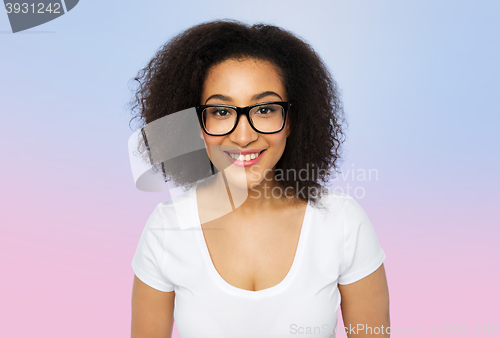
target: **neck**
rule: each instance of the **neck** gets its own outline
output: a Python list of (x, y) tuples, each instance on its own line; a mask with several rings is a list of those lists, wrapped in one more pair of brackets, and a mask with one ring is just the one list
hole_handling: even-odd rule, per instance
[(274, 168), (273, 171), (268, 172), (265, 178), (259, 183), (249, 188), (235, 186), (228, 182), (223, 173), (220, 172), (219, 183), (224, 190), (233, 202), (234, 203), (233, 208), (243, 212), (248, 211), (250, 212), (257, 209), (272, 207), (282, 204), (288, 198), (285, 198), (280, 184), (274, 179)]
[(274, 180), (269, 179), (263, 180), (258, 184), (248, 189), (236, 186), (226, 179), (222, 172), (218, 172), (215, 176), (201, 183), (197, 188), (197, 196), (198, 210), (201, 224), (203, 224), (220, 219), (222, 217), (233, 215), (240, 217), (252, 218), (258, 214), (264, 215), (266, 211), (275, 210), (285, 207), (301, 205), (302, 201), (297, 198), (290, 198), (284, 197), (284, 191), (275, 189), (274, 194), (272, 189), (280, 185)]
[(274, 169), (258, 184), (249, 188), (237, 186), (228, 181), (223, 172), (218, 172), (215, 177), (205, 184), (203, 189), (210, 194), (204, 195), (207, 200), (207, 205), (211, 205), (215, 208), (220, 207), (223, 203), (228, 205), (223, 207), (226, 209), (230, 206), (230, 210), (245, 213), (249, 213), (259, 209), (270, 208), (286, 203), (289, 198), (284, 197), (284, 193), (281, 188), (279, 183), (274, 180)]

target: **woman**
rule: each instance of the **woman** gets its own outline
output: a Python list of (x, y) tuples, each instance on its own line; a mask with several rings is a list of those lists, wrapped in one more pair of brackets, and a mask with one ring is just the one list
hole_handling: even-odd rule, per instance
[[(165, 177), (189, 189), (174, 202), (166, 201), (158, 204), (145, 227), (132, 263), (135, 272), (132, 296), (132, 337), (171, 337), (174, 318), (180, 337), (189, 337), (330, 337), (343, 330), (336, 329), (338, 306), (341, 310), (348, 337), (389, 336), (389, 297), (383, 262), (385, 258), (370, 221), (359, 204), (349, 196), (323, 188), (333, 170), (337, 170), (343, 136), (343, 111), (336, 85), (325, 66), (310, 46), (289, 32), (270, 25), (249, 26), (233, 21), (225, 20), (205, 23), (191, 28), (175, 37), (161, 48), (136, 79), (140, 83), (134, 108), (139, 108), (138, 117), (146, 124), (179, 112), (187, 116), (190, 107), (198, 119), (199, 137), (203, 140), (214, 175), (207, 175), (196, 165), (176, 165), (172, 162), (162, 167)], [(176, 148), (175, 142), (165, 142)]]

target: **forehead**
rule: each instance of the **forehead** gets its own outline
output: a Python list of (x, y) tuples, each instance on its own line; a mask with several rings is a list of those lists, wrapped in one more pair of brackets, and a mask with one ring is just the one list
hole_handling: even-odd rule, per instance
[(215, 65), (210, 68), (203, 86), (202, 97), (202, 101), (213, 94), (220, 94), (231, 97), (234, 100), (248, 100), (256, 94), (267, 91), (273, 91), (277, 93), (282, 97), (286, 96), (284, 85), (281, 77), (278, 72), (278, 68), (270, 62), (256, 59), (244, 58), (246, 59), (229, 59)]

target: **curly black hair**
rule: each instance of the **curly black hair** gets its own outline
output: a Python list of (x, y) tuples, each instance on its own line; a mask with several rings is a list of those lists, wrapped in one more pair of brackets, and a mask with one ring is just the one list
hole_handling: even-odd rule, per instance
[[(306, 170), (308, 174), (306, 181), (289, 175), (276, 175), (276, 179), (283, 188), (291, 188), (297, 198), (314, 202), (321, 196), (324, 187), (334, 171), (338, 173), (339, 163), (341, 159), (341, 146), (345, 139), (345, 127), (347, 123), (337, 84), (323, 62), (310, 45), (292, 33), (276, 26), (260, 23), (251, 26), (235, 20), (226, 19), (201, 23), (186, 30), (166, 42), (144, 68), (140, 70), (134, 80), (138, 85), (134, 90), (135, 94), (130, 103), (131, 109), (135, 115), (130, 122), (137, 118), (141, 121), (141, 127), (164, 116), (200, 105), (202, 89), (210, 68), (228, 59), (238, 59), (251, 58), (271, 62), (276, 68), (282, 79), (289, 101), (294, 103), (289, 112), (291, 131), (283, 154), (276, 166), (276, 172), (283, 173), (293, 169), (297, 173)], [(189, 187), (193, 182), (186, 182), (182, 179), (188, 176), (201, 178), (209, 176), (206, 172), (192, 173), (186, 172), (200, 170), (198, 166), (183, 167), (172, 163), (165, 166), (161, 163), (165, 179), (173, 179), (178, 186)], [(139, 152), (144, 153), (144, 144)]]

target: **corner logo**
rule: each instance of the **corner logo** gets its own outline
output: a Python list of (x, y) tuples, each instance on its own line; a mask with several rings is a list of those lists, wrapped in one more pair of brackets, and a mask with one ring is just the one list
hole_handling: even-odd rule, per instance
[(76, 6), (79, 0), (51, 0), (42, 0), (30, 1), (22, 0), (18, 1), (4, 0), (5, 6), (13, 33), (29, 29), (38, 26), (55, 19), (63, 15), (68, 12)]

